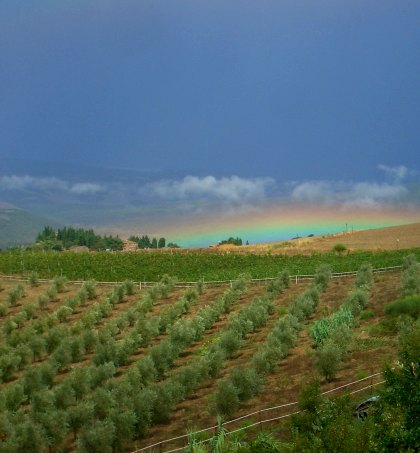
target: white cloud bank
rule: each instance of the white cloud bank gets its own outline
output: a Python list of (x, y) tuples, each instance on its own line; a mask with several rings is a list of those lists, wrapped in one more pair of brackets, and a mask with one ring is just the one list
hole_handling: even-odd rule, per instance
[(402, 199), (409, 194), (406, 187), (400, 184), (375, 183), (365, 182), (352, 183), (329, 181), (309, 181), (296, 184), (291, 193), (291, 201), (330, 204), (339, 204), (345, 207), (378, 208), (386, 204), (395, 203)]
[(182, 200), (186, 199), (209, 198), (230, 202), (237, 202), (253, 200), (260, 200), (266, 198), (267, 190), (274, 185), (275, 181), (271, 178), (259, 178), (247, 179), (236, 176), (217, 178), (213, 176), (198, 177), (196, 176), (187, 176), (180, 180), (169, 180), (159, 181), (148, 185), (146, 190), (150, 193), (163, 199), (177, 199)]
[(54, 177), (34, 177), (26, 175), (22, 176), (10, 175), (12, 176), (0, 176), (0, 189), (10, 191), (34, 190), (67, 192), (79, 195), (95, 194), (104, 191), (105, 187), (101, 184), (89, 183), (85, 182), (72, 184), (64, 180)]
[(409, 173), (409, 172), (408, 168), (403, 165), (397, 166), (388, 166), (383, 164), (379, 164), (377, 168), (387, 174), (393, 178), (395, 182), (399, 182), (405, 178)]

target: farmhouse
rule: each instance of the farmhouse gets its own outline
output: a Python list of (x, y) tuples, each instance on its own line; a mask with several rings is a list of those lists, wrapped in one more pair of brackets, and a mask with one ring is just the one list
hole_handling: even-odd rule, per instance
[(128, 240), (125, 240), (123, 243), (123, 252), (131, 252), (136, 251), (138, 250), (138, 246), (137, 242), (132, 241)]

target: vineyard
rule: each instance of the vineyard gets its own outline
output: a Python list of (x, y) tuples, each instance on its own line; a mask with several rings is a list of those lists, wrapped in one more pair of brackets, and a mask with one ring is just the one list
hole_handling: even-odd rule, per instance
[(0, 252), (0, 274), (28, 275), (35, 270), (41, 278), (52, 278), (59, 275), (64, 275), (71, 280), (90, 280), (114, 282), (129, 279), (138, 282), (156, 282), (166, 275), (176, 275), (179, 281), (218, 280), (232, 280), (242, 273), (247, 273), (253, 278), (274, 277), (286, 267), (291, 274), (314, 274), (316, 268), (328, 262), (334, 272), (355, 271), (363, 262), (368, 262), (375, 268), (397, 266), (401, 264), (403, 257), (411, 253), (420, 259), (420, 248), (407, 250), (382, 251), (374, 252), (352, 252), (347, 254), (327, 253), (315, 253), (311, 256), (303, 255), (290, 256), (263, 254), (239, 254), (235, 253), (213, 254), (196, 252), (182, 253), (173, 252), (164, 254), (151, 251), (135, 253), (111, 253), (103, 252), (81, 253), (14, 250)]
[[(384, 306), (404, 295), (416, 294), (419, 290), (416, 258), (412, 254), (410, 263), (401, 270), (373, 275), (371, 265), (361, 264), (356, 277), (331, 279), (331, 267), (319, 262), (312, 281), (291, 282), (285, 265), (280, 273), (274, 260), (271, 272), (277, 271), (273, 280), (263, 284), (250, 284), (250, 275), (238, 273), (232, 285), (208, 287), (201, 281), (191, 288), (175, 288), (175, 279), (164, 275), (154, 287), (140, 290), (130, 279), (110, 288), (98, 286), (93, 279), (81, 285), (70, 284), (65, 277), (59, 276), (47, 283), (38, 281), (38, 274), (32, 272), (27, 282), (2, 281), (0, 295), (0, 452), (116, 452), (133, 451), (195, 429), (214, 425), (218, 413), (227, 419), (296, 399), (301, 386), (317, 375), (322, 381), (324, 390), (380, 371), (384, 361), (393, 361), (396, 353), (395, 331), (384, 329)], [(122, 266), (125, 260), (133, 260), (130, 269), (134, 273), (136, 260), (144, 255), (121, 255), (94, 254), (78, 257), (78, 265), (89, 260), (110, 259)], [(42, 266), (71, 264), (69, 254), (48, 255)], [(11, 271), (11, 257), (17, 261), (18, 252), (2, 254), (3, 271)], [(33, 255), (23, 255), (24, 273), (33, 270)], [(386, 264), (401, 264), (402, 255), (391, 254)], [(185, 446), (185, 438), (164, 448)], [(40, 266), (35, 269), (42, 276), (44, 268)]]

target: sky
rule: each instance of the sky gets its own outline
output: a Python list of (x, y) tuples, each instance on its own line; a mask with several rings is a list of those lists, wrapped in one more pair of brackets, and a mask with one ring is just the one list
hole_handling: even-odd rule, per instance
[[(281, 1), (119, 0), (3, 0), (0, 4), (0, 201), (68, 222), (94, 227), (165, 233), (170, 230), (187, 244), (183, 230), (187, 229), (199, 244), (209, 215), (219, 221), (212, 229), (227, 235), (226, 216), (246, 222), (235, 226), (237, 232), (244, 227), (256, 241), (269, 237), (252, 235), (250, 220), (263, 206), (278, 212), (278, 223), (284, 216), (284, 205), (307, 210), (307, 205), (329, 209), (332, 225), (336, 208), (378, 213), (378, 219), (406, 223), (420, 218), (419, 159), (420, 126), (420, 5), (419, 1), (335, 0), (285, 0)], [(295, 214), (296, 225), (303, 220)]]

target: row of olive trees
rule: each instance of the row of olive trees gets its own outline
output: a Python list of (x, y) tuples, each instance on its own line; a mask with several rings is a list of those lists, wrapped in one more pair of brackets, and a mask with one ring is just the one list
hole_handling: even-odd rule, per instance
[[(54, 344), (61, 342), (68, 338), (68, 329), (61, 329), (60, 334), (55, 336), (58, 341), (51, 341), (55, 332), (53, 328), (63, 321), (62, 316), (63, 308), (67, 308), (66, 305), (59, 307), (56, 311), (51, 314), (46, 314), (35, 319), (34, 318), (35, 307), (31, 304), (26, 304), (19, 313), (5, 320), (2, 331), (5, 340), (1, 346), (2, 357), (0, 360), (0, 380), (4, 381), (10, 379), (16, 371), (24, 369), (35, 361), (40, 360), (44, 358), (53, 351)], [(50, 294), (64, 291), (66, 280), (61, 277), (54, 280), (52, 284), (45, 292)], [(85, 294), (87, 295), (82, 297), (90, 298), (95, 295), (94, 283), (90, 282), (86, 282), (78, 292), (77, 299)], [(24, 320), (32, 321), (24, 327)]]
[(311, 335), (314, 340), (317, 347), (315, 358), (315, 365), (317, 369), (328, 381), (334, 378), (336, 373), (340, 367), (343, 359), (349, 353), (351, 349), (354, 320), (368, 304), (372, 281), (372, 268), (370, 264), (362, 264), (357, 273), (355, 281), (355, 286), (346, 297), (337, 311), (328, 316), (314, 323), (311, 329)]
[[(138, 392), (143, 385), (138, 378), (138, 368), (132, 367), (124, 379), (115, 381), (108, 380), (116, 373), (116, 367), (111, 361), (97, 366), (78, 367), (59, 383), (52, 387), (54, 370), (49, 374), (45, 363), (36, 368), (37, 372), (7, 387), (7, 392), (0, 393), (0, 404), (10, 412), (22, 415), (22, 422), (38, 433), (34, 440), (31, 451), (42, 451), (49, 443), (58, 449), (70, 430), (78, 439), (77, 443), (79, 451), (102, 451), (121, 450), (122, 440), (131, 438), (134, 429), (130, 421), (134, 422), (138, 432), (144, 424), (144, 401), (149, 393), (154, 395), (155, 392), (144, 388), (144, 392), (137, 396)], [(10, 423), (7, 443), (12, 451), (20, 451), (26, 443), (20, 434)], [(243, 282), (238, 282), (226, 294), (226, 298), (219, 298), (220, 310), (229, 309), (233, 299), (232, 294), (240, 295)], [(174, 341), (183, 341), (183, 331), (180, 327), (167, 330)], [(208, 322), (212, 315), (206, 306), (203, 310), (203, 320)], [(31, 403), (28, 411), (23, 411), (20, 404)], [(126, 410), (127, 396), (129, 398), (131, 410)], [(128, 384), (136, 387), (129, 393)], [(188, 325), (188, 331), (193, 327)], [(143, 365), (143, 372), (147, 371)], [(199, 325), (197, 334), (201, 329)]]
[[(235, 367), (229, 376), (219, 382), (215, 394), (215, 408), (218, 413), (226, 417), (231, 417), (239, 407), (240, 403), (258, 394), (264, 382), (266, 375), (273, 371), (279, 360), (287, 356), (291, 347), (296, 343), (297, 335), (302, 328), (304, 322), (315, 310), (319, 302), (320, 293), (325, 290), (331, 275), (331, 269), (325, 265), (317, 270), (314, 281), (307, 289), (291, 302), (288, 308), (288, 313), (277, 321), (265, 341), (256, 351), (251, 360), (251, 365), (247, 367)], [(278, 279), (269, 287), (276, 287), (277, 292), (281, 292), (288, 283), (288, 278)]]
[[(1, 348), (2, 355), (0, 359), (0, 377), (3, 381), (11, 379), (16, 371), (25, 369), (35, 361), (43, 360), (48, 357), (45, 367), (57, 373), (65, 369), (71, 364), (82, 360), (85, 353), (94, 353), (98, 344), (98, 332), (92, 328), (102, 319), (109, 316), (114, 304), (119, 303), (126, 294), (133, 294), (133, 282), (127, 282), (115, 288), (111, 294), (107, 295), (103, 302), (94, 304), (90, 310), (83, 312), (81, 319), (74, 324), (71, 328), (66, 325), (59, 325), (68, 319), (63, 314), (70, 314), (80, 305), (96, 297), (96, 283), (91, 281), (83, 284), (76, 297), (69, 299), (53, 313), (38, 319), (31, 325), (20, 331), (12, 329)], [(174, 280), (166, 278), (144, 295), (144, 303), (139, 302), (134, 308), (138, 312), (145, 313), (151, 309), (151, 304), (163, 294), (167, 294), (174, 284)], [(55, 280), (52, 286), (59, 291), (63, 291), (63, 285), (59, 286)], [(71, 302), (76, 304), (73, 309), (67, 304)], [(64, 284), (65, 280), (61, 279), (57, 282)]]

